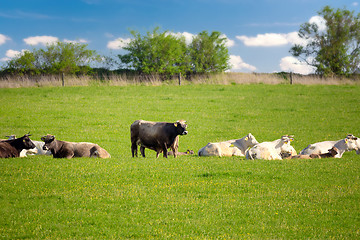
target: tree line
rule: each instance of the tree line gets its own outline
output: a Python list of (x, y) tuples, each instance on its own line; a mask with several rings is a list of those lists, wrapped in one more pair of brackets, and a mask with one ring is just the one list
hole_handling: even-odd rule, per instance
[(27, 74), (31, 75), (46, 74), (90, 74), (94, 72), (95, 68), (89, 66), (105, 64), (103, 67), (108, 68), (107, 63), (116, 64), (118, 69), (133, 71), (139, 74), (154, 74), (165, 77), (170, 77), (177, 74), (181, 74), (185, 75), (190, 74), (216, 73), (225, 71), (230, 68), (229, 61), (229, 54), (226, 45), (226, 40), (220, 32), (215, 31), (209, 34), (207, 31), (203, 31), (194, 37), (191, 43), (187, 44), (184, 36), (178, 36), (167, 31), (162, 32), (156, 27), (154, 30), (143, 36), (138, 31), (130, 31), (133, 37), (131, 42), (123, 48), (127, 53), (118, 55), (116, 59), (99, 56), (96, 51), (87, 49), (87, 44), (81, 43), (74, 43), (58, 42), (55, 44), (51, 44), (42, 49), (35, 49), (31, 51), (25, 51), (7, 62), (6, 66), (3, 70), (3, 73), (12, 74)]
[[(114, 58), (98, 55), (96, 51), (87, 49), (87, 44), (58, 42), (39, 49), (27, 50), (8, 61), (1, 71), (2, 74), (25, 74), (29, 75), (50, 74), (91, 74), (98, 70), (95, 66), (101, 66), (103, 71), (109, 71), (109, 67), (112, 63), (117, 72), (130, 71), (146, 75), (157, 75), (166, 78), (179, 74), (183, 75), (217, 73), (231, 69), (229, 61), (230, 57), (226, 44), (227, 40), (221, 32), (215, 31), (210, 33), (203, 31), (193, 37), (191, 43), (186, 43), (185, 37), (174, 34), (168, 31), (161, 31), (158, 27), (142, 36), (138, 31), (131, 30), (132, 40), (123, 48), (127, 53), (118, 55)], [(346, 9), (334, 9), (326, 5), (318, 14), (324, 19), (325, 29), (321, 28), (315, 23), (303, 23), (299, 30), (299, 36), (305, 43), (292, 46), (289, 52), (301, 61), (315, 68), (317, 74), (324, 76), (334, 75), (343, 76), (349, 76), (359, 72), (360, 60), (360, 15)]]

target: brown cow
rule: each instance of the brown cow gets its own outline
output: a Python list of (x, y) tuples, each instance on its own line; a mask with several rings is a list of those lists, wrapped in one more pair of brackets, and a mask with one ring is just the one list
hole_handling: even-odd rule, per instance
[(34, 143), (30, 140), (29, 136), (31, 136), (30, 134), (26, 134), (22, 137), (9, 140), (5, 140), (0, 142), (0, 158), (5, 158), (20, 157), (20, 152), (24, 149), (30, 149), (35, 148), (35, 147)]
[(162, 122), (153, 122), (141, 120), (137, 120), (130, 126), (131, 136), (131, 143), (132, 157), (137, 156), (137, 145), (140, 145), (140, 151), (143, 157), (145, 157), (145, 148), (151, 149), (157, 152), (156, 158), (163, 151), (163, 156), (167, 158), (168, 154), (167, 149), (171, 148), (174, 153), (174, 157), (177, 157), (178, 149), (179, 135), (185, 135), (188, 133), (186, 130), (187, 125), (185, 121), (178, 121), (174, 123)]
[(319, 154), (313, 154), (307, 155), (301, 154), (290, 157), (292, 158), (306, 159), (321, 158), (333, 158), (337, 155), (339, 151), (336, 147), (331, 147), (333, 148), (329, 149), (327, 153)]
[(93, 143), (81, 142), (77, 143), (57, 140), (56, 141), (55, 136), (48, 134), (40, 139), (45, 142), (43, 149), (46, 150), (50, 150), (52, 153), (54, 158), (68, 158), (68, 159), (76, 157), (90, 157), (109, 158), (111, 157), (109, 153), (98, 145)]

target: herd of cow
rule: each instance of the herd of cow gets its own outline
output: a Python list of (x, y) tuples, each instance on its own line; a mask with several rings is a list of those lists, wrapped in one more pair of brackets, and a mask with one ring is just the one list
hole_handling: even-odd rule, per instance
[[(235, 139), (222, 142), (209, 143), (198, 151), (198, 156), (243, 156), (251, 160), (258, 159), (277, 160), (292, 158), (326, 158), (328, 157), (341, 158), (344, 152), (355, 150), (357, 154), (360, 154), (360, 139), (351, 134), (342, 139), (335, 141), (325, 141), (311, 144), (302, 150), (297, 154), (296, 150), (290, 144), (293, 140), (293, 136), (284, 135), (279, 139), (269, 142), (261, 142), (260, 144), (250, 132), (244, 137), (240, 139)], [(28, 133), (22, 137), (8, 136), (8, 140), (0, 140), (0, 158), (23, 157), (29, 154), (51, 155), (55, 158), (89, 157), (110, 158), (110, 154), (98, 145), (93, 143), (83, 142), (78, 143), (58, 140), (54, 136), (49, 134), (41, 138), (42, 141), (31, 141)], [(179, 140), (179, 135), (187, 135), (187, 126), (186, 122), (182, 120), (174, 123), (162, 122), (153, 122), (141, 120), (137, 120), (130, 126), (131, 138), (131, 151), (133, 157), (137, 156), (137, 150), (139, 145), (141, 154), (145, 158), (145, 148), (156, 151), (157, 158), (161, 152), (165, 158), (169, 155), (175, 156), (186, 154), (195, 154), (191, 149), (186, 152), (178, 152)]]

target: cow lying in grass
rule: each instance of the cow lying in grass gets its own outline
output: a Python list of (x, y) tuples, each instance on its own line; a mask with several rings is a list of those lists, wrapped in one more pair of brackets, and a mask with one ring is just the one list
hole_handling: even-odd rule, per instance
[(257, 144), (253, 147), (246, 151), (246, 158), (252, 160), (256, 159), (275, 160), (279, 160), (283, 159), (281, 155), (281, 154), (292, 155), (294, 150), (294, 149), (290, 144), (290, 142), (294, 140), (292, 136), (285, 135), (281, 137), (281, 138), (271, 142), (264, 142)]
[(305, 159), (322, 158), (333, 158), (337, 155), (339, 151), (336, 147), (332, 147), (330, 150), (329, 148), (327, 153), (315, 154), (314, 153), (309, 155), (305, 155), (301, 154), (293, 156), (288, 157), (288, 159)]
[(358, 138), (351, 134), (348, 134), (345, 139), (341, 139), (337, 141), (325, 141), (312, 144), (309, 145), (300, 152), (300, 156), (301, 155), (320, 154), (327, 153), (330, 148), (335, 147), (338, 149), (337, 154), (333, 157), (337, 158), (341, 158), (344, 153), (344, 152), (349, 151), (356, 150), (356, 154), (360, 154), (360, 143)]
[(227, 141), (221, 142), (209, 143), (198, 151), (198, 155), (201, 156), (221, 156), (219, 157), (226, 156), (245, 156), (245, 151), (250, 147), (252, 147), (258, 143), (254, 136), (250, 133), (244, 137), (240, 139), (229, 140)]
[(40, 138), (45, 143), (43, 147), (44, 150), (50, 150), (54, 158), (68, 158), (68, 159), (76, 157), (90, 157), (109, 158), (111, 157), (109, 153), (98, 145), (93, 143), (81, 142), (77, 143), (57, 140), (56, 141), (55, 136), (49, 134)]
[(28, 134), (26, 134), (22, 137), (9, 140), (5, 140), (0, 142), (0, 158), (7, 158), (20, 157), (20, 152), (25, 149), (30, 149), (35, 148), (35, 147), (34, 143), (30, 140), (29, 136), (32, 136)]

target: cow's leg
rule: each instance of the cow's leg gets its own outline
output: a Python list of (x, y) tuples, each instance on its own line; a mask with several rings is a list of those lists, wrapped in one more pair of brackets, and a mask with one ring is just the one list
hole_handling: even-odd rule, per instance
[(178, 151), (177, 147), (172, 146), (172, 148), (171, 146), (173, 153), (175, 159), (177, 156)]
[(74, 152), (69, 152), (71, 151), (67, 152), (65, 155), (65, 158), (69, 159), (74, 158)]
[(163, 157), (167, 158), (167, 147), (166, 143), (162, 146), (163, 150)]
[(133, 142), (131, 147), (132, 153), (132, 157), (136, 156), (137, 157), (138, 157), (137, 150), (137, 146), (136, 142)]
[(140, 151), (143, 157), (145, 157), (145, 147), (144, 146), (140, 146)]

